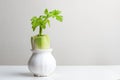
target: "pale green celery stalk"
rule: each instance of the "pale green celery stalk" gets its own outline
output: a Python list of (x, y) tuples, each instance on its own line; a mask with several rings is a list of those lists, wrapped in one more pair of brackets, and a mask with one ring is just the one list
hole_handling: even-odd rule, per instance
[[(48, 36), (49, 35), (42, 35), (34, 37), (34, 41), (35, 49), (49, 49), (50, 47), (50, 40)], [(34, 46), (33, 45), (33, 47), (34, 47)]]

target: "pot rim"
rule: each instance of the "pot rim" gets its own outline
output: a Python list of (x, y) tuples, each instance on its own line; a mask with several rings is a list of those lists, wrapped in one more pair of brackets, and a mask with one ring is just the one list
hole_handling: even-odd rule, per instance
[(43, 52), (52, 52), (54, 50), (51, 48), (47, 49), (32, 49), (30, 50), (34, 53)]

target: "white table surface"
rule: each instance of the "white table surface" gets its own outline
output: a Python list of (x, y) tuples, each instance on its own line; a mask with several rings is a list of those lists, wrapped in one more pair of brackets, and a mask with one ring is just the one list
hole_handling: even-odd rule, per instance
[(53, 74), (48, 77), (33, 77), (32, 73), (30, 73), (27, 67), (28, 66), (0, 66), (0, 80), (120, 80), (120, 66), (110, 65), (112, 66), (57, 66), (56, 71), (53, 73), (55, 74)]

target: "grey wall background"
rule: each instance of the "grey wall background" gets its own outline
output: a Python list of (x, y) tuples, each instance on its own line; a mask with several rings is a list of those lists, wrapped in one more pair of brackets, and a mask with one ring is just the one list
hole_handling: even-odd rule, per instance
[(32, 31), (30, 22), (30, 18), (33, 16), (42, 14), (43, 10), (46, 8), (50, 9), (50, 10), (54, 9), (58, 9), (62, 10), (64, 18), (64, 22), (62, 23), (52, 20), (51, 24), (51, 28), (48, 28), (45, 33), (49, 34), (51, 38), (51, 46), (54, 50), (53, 54), (57, 60), (57, 64), (62, 65), (97, 65), (120, 64), (120, 0), (0, 0), (0, 64), (7, 64), (5, 65), (14, 64), (18, 65), (25, 64), (26, 64), (28, 60), (32, 53), (31, 52), (30, 37), (36, 33), (34, 33)]

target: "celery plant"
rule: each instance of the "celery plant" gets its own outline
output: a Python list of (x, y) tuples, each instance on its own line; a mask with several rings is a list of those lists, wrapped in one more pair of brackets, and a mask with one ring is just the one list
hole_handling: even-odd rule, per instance
[(39, 34), (35, 36), (31, 37), (32, 44), (32, 48), (34, 49), (38, 48), (36, 49), (46, 49), (50, 48), (50, 40), (48, 36), (49, 35), (44, 35), (43, 32), (44, 29), (45, 31), (47, 24), (50, 28), (50, 20), (48, 19), (53, 18), (54, 18), (59, 21), (62, 22), (63, 20), (63, 16), (59, 14), (61, 14), (61, 11), (57, 10), (48, 11), (48, 9), (45, 9), (44, 12), (44, 14), (39, 16), (39, 17), (36, 16), (32, 17), (31, 22), (33, 31), (35, 31), (38, 26), (39, 28)]

